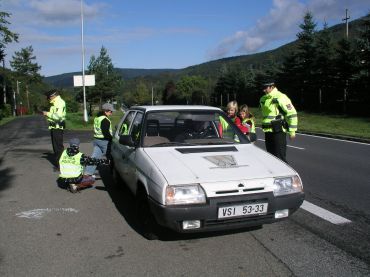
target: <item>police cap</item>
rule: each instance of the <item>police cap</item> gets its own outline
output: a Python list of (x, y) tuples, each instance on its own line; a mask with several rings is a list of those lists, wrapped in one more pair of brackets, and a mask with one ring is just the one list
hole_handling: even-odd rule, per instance
[(261, 85), (264, 87), (275, 86), (275, 82), (270, 80), (265, 82)]
[(45, 96), (49, 99), (60, 94), (58, 92), (56, 89), (53, 89), (45, 93)]

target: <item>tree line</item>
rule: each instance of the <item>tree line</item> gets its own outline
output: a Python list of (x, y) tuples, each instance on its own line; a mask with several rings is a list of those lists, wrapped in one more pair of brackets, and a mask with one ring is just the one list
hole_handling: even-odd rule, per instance
[(262, 64), (240, 64), (229, 66), (226, 62), (219, 67), (217, 77), (213, 78), (200, 75), (185, 75), (178, 77), (169, 76), (174, 79), (164, 82), (167, 76), (162, 76), (161, 80), (154, 81), (147, 78), (138, 78), (127, 87), (124, 98), (131, 104), (144, 103), (150, 103), (150, 88), (155, 83), (156, 92), (154, 96), (157, 102), (165, 104), (205, 104), (224, 107), (229, 101), (233, 100), (253, 106), (258, 106), (262, 91), (261, 87), (264, 82), (275, 81), (279, 89), (288, 95), (298, 109), (315, 112), (325, 112), (366, 116), (370, 116), (370, 88), (369, 84), (370, 58), (370, 13), (361, 19), (360, 27), (354, 40), (344, 36), (340, 37), (334, 36), (325, 22), (323, 29), (318, 32), (312, 13), (308, 11), (304, 16), (301, 24), (296, 43), (281, 57), (272, 55)]

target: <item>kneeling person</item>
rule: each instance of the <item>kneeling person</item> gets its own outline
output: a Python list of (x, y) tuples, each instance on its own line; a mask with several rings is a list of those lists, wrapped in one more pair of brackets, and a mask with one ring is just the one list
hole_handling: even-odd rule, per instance
[(85, 188), (91, 187), (95, 181), (95, 177), (83, 175), (84, 165), (100, 165), (102, 164), (109, 165), (109, 160), (105, 159), (98, 159), (87, 156), (79, 151), (80, 140), (78, 138), (74, 138), (69, 141), (70, 146), (65, 150), (63, 152), (60, 158), (59, 162), (60, 166), (60, 170), (59, 181), (65, 185), (73, 193)]

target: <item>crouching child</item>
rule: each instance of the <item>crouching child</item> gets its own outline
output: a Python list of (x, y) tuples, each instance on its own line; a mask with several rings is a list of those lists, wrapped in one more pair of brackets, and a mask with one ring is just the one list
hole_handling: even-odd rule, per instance
[(69, 147), (63, 151), (59, 161), (60, 169), (60, 174), (58, 180), (59, 186), (66, 188), (73, 193), (92, 186), (95, 182), (95, 178), (87, 175), (83, 175), (84, 166), (89, 165), (109, 165), (109, 160), (105, 159), (98, 159), (90, 157), (86, 155), (79, 151), (80, 140), (77, 138), (72, 138), (69, 143)]

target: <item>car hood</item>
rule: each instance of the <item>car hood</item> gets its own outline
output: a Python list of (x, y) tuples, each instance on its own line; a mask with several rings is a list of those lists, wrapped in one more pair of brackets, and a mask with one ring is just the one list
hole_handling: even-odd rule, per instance
[(252, 144), (239, 144), (241, 145), (223, 146), (182, 147), (160, 147), (146, 148), (144, 150), (166, 179), (169, 185), (197, 183), (222, 182), (229, 181), (268, 178), (281, 176), (293, 175), (297, 173), (289, 166), (280, 160)]

